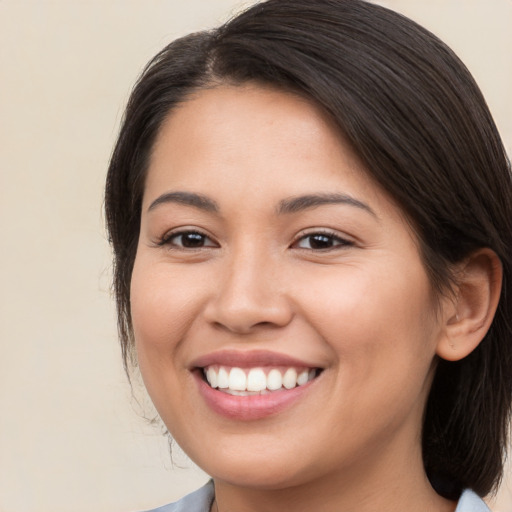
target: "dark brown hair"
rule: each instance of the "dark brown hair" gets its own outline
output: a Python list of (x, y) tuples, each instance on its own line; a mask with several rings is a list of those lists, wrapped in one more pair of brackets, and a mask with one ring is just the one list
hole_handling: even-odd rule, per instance
[(414, 22), (388, 9), (359, 0), (270, 0), (254, 6), (216, 30), (189, 35), (170, 44), (149, 63), (133, 90), (109, 167), (106, 190), (106, 219), (114, 254), (114, 285), (119, 317), (119, 328), (126, 369), (134, 362), (130, 308), (130, 283), (138, 239), (144, 181), (153, 143), (163, 120), (174, 107), (196, 90), (220, 83), (241, 83), (254, 81), (303, 94), (319, 104), (330, 114), (365, 165), (368, 173), (401, 205), (417, 232), (424, 263), (435, 291), (443, 294), (452, 282), (450, 268), (478, 248), (488, 247), (495, 251), (503, 265), (503, 290), (495, 319), (486, 337), (475, 351), (459, 362), (439, 361), (426, 408), (423, 435), (424, 466), (435, 489), (445, 497), (455, 499), (466, 486), (483, 496), (498, 485), (502, 471), (512, 396), (512, 181), (509, 162), (486, 103), (468, 70), (444, 43)]

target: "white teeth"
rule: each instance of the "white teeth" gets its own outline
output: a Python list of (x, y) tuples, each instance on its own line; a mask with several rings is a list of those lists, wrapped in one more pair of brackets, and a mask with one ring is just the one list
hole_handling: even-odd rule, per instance
[(299, 386), (303, 385), (308, 382), (309, 378), (309, 374), (308, 370), (304, 370), (298, 375), (297, 380), (297, 385)]
[(230, 390), (241, 391), (245, 391), (247, 386), (247, 378), (245, 373), (242, 369), (234, 367), (231, 370), (229, 374), (229, 386), (228, 386)]
[(229, 377), (227, 372), (225, 368), (221, 367), (218, 372), (217, 384), (220, 389), (225, 389), (229, 388)]
[(288, 389), (292, 389), (297, 386), (301, 386), (314, 379), (318, 373), (313, 369), (303, 369), (298, 372), (296, 368), (272, 368), (267, 374), (264, 369), (260, 368), (243, 369), (238, 367), (229, 368), (221, 366), (214, 365), (204, 369), (204, 373), (207, 381), (212, 388), (218, 388), (228, 393), (235, 395), (264, 394), (273, 391)]
[(211, 368), (208, 368), (206, 376), (209, 383), (212, 388), (217, 388), (218, 386), (218, 381), (217, 372), (212, 368), (214, 367), (209, 367)]
[(297, 373), (295, 369), (291, 368), (289, 368), (285, 373), (284, 377), (283, 378), (283, 386), (287, 389), (291, 389), (295, 387), (297, 383)]
[(256, 368), (250, 370), (247, 377), (247, 391), (261, 391), (267, 388), (267, 380), (266, 376), (264, 372), (261, 368)]
[(267, 377), (267, 388), (272, 391), (280, 389), (282, 386), (282, 376), (280, 371), (276, 369), (272, 369), (269, 373)]

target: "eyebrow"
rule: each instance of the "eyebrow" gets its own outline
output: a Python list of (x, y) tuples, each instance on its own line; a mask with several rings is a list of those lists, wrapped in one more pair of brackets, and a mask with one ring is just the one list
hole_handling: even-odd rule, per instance
[(283, 200), (279, 203), (278, 212), (280, 214), (287, 214), (299, 212), (305, 210), (314, 208), (325, 205), (336, 204), (342, 204), (352, 206), (366, 211), (377, 219), (378, 217), (372, 208), (364, 202), (345, 194), (333, 193), (319, 193), (317, 194), (310, 194), (301, 196), (293, 197)]
[[(332, 193), (317, 193), (288, 198), (281, 201), (277, 209), (277, 213), (281, 215), (295, 213), (325, 205), (336, 204), (342, 204), (352, 206), (366, 211), (378, 219), (378, 217), (371, 207), (365, 203), (346, 194)], [(194, 207), (209, 212), (218, 213), (220, 209), (217, 203), (212, 199), (204, 195), (190, 192), (178, 191), (163, 194), (153, 201), (148, 208), (148, 212), (163, 204), (172, 203), (176, 203)]]
[(200, 194), (180, 191), (176, 191), (163, 194), (153, 201), (148, 208), (148, 212), (151, 211), (161, 204), (176, 203), (194, 207), (209, 212), (219, 212), (219, 208), (216, 202), (206, 196)]

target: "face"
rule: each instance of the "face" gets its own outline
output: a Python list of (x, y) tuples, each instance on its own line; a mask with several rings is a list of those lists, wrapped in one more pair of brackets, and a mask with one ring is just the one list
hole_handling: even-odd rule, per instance
[(431, 379), (433, 359), (442, 332), (429, 283), (410, 229), (400, 210), (370, 178), (321, 109), (297, 96), (253, 85), (223, 86), (199, 92), (172, 112), (162, 127), (154, 147), (144, 192), (140, 237), (131, 284), (132, 317), (139, 365), (149, 394), (172, 435), (195, 462), (216, 479), (259, 488), (279, 488), (306, 483), (320, 477), (378, 473), (420, 454), (421, 418)]

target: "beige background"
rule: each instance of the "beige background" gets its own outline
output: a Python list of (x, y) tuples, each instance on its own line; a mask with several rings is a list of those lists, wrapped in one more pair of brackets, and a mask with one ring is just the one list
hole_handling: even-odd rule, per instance
[[(145, 62), (166, 43), (181, 34), (215, 25), (243, 4), (237, 0), (0, 0), (0, 229), (2, 249), (0, 264), (0, 512), (127, 512), (147, 508), (172, 500), (194, 488), (206, 478), (179, 454), (173, 459), (185, 469), (172, 468), (165, 440), (156, 428), (145, 425), (122, 372), (115, 330), (115, 317), (110, 292), (110, 256), (103, 229), (102, 188), (108, 159), (129, 90)], [(408, 14), (444, 38), (463, 58), (482, 86), (510, 153), (512, 146), (512, 0), (382, 0), (384, 4)], [(512, 511), (512, 480), (508, 478), (494, 507), (498, 511)]]

